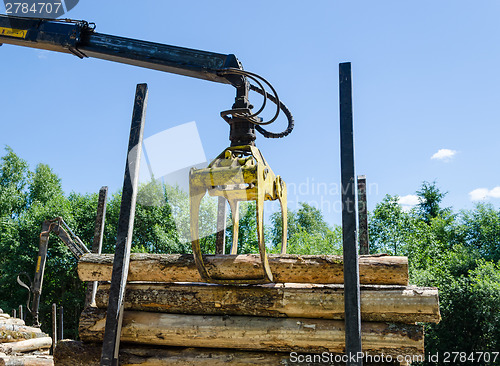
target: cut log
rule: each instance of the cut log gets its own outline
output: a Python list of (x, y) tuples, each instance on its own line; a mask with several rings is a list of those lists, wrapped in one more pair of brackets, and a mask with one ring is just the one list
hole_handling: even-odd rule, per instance
[[(329, 362), (331, 360), (343, 356), (338, 354), (323, 356), (318, 354), (314, 355), (307, 355), (312, 360), (316, 359), (320, 362), (297, 362), (298, 356), (282, 352), (261, 352), (226, 350), (206, 348), (182, 348), (178, 347), (160, 348), (144, 347), (138, 348), (128, 345), (120, 347), (120, 366), (132, 366), (136, 365), (149, 366), (212, 366), (217, 365), (246, 366), (274, 366), (279, 365), (288, 366), (305, 365), (312, 366), (327, 365), (344, 366), (346, 362)], [(55, 365), (60, 366), (100, 366), (101, 345), (65, 340), (58, 342), (54, 355)], [(396, 362), (376, 363), (364, 362), (363, 366), (400, 365)], [(322, 360), (318, 357), (327, 357), (328, 361), (324, 358)], [(305, 358), (306, 355), (299, 355)]]
[[(225, 348), (244, 350), (259, 350), (283, 352), (335, 352), (340, 353), (344, 351), (344, 342), (345, 330), (343, 321), (320, 319), (248, 317), (238, 316), (211, 316), (187, 315), (125, 311), (120, 341), (133, 343), (153, 345)], [(422, 354), (424, 345), (423, 326), (404, 324), (367, 322), (362, 325), (363, 350), (372, 353), (397, 354)], [(105, 310), (89, 307), (81, 314), (79, 331), (81, 340), (85, 342), (102, 342), (105, 324)]]
[(43, 337), (41, 338), (37, 338), (21, 341), (10, 343), (0, 343), (0, 352), (3, 352), (7, 354), (19, 352), (28, 352), (37, 350), (50, 348), (52, 345), (52, 337)]
[[(7, 343), (11, 342), (15, 342), (32, 339), (39, 338), (47, 337), (47, 334), (41, 332), (38, 328), (24, 327), (20, 327), (19, 330), (14, 330), (6, 328), (0, 329), (0, 342)], [(27, 328), (24, 331), (23, 328)], [(29, 330), (33, 329), (37, 331)]]
[(9, 318), (1, 317), (0, 318), (0, 324), (8, 324), (21, 325), (25, 325), (24, 319), (23, 321), (22, 319), (7, 317)]
[[(300, 283), (343, 284), (343, 267), (342, 256), (324, 255), (320, 256), (282, 255), (269, 255), (269, 263), (276, 283)], [(128, 281), (168, 282), (202, 282), (191, 254), (152, 254), (136, 253), (131, 255)], [(372, 255), (370, 256), (360, 256), (359, 262), (360, 270), (360, 284), (408, 285), (408, 261), (406, 257)], [(208, 270), (213, 276), (237, 279), (262, 277), (262, 271), (259, 255), (205, 255), (204, 259)], [(83, 255), (78, 264), (78, 273), (82, 281), (111, 281), (113, 254), (90, 254)]]
[(0, 366), (54, 366), (53, 356), (7, 356), (5, 357), (0, 357)]
[[(125, 298), (125, 308), (129, 310), (172, 313), (180, 314), (217, 315), (238, 315), (251, 316), (338, 319), (344, 319), (344, 309), (343, 286), (339, 285), (281, 284), (258, 286), (237, 286), (198, 284), (190, 283), (186, 284), (130, 283), (127, 287)], [(363, 321), (383, 321), (408, 323), (423, 322), (437, 323), (440, 319), (438, 293), (436, 288), (373, 285), (361, 287), (361, 315)], [(109, 284), (101, 284), (98, 289), (96, 300), (97, 308), (107, 308), (109, 295)]]
[(35, 333), (42, 333), (41, 329), (39, 328), (22, 325), (4, 323), (0, 320), (0, 333), (7, 330), (10, 331), (24, 332)]

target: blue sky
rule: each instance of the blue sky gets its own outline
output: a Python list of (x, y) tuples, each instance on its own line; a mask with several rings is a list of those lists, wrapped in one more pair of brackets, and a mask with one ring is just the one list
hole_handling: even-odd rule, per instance
[[(367, 175), (369, 210), (387, 194), (399, 195), (409, 204), (422, 181), (436, 181), (441, 189), (449, 192), (443, 204), (456, 210), (472, 208), (474, 199), (484, 197), (498, 208), (500, 201), (500, 173), (497, 165), (500, 149), (500, 28), (499, 24), (500, 4), (496, 1), (349, 1), (216, 1), (105, 1), (85, 0), (78, 5), (66, 16), (96, 22), (98, 32), (223, 53), (234, 53), (248, 70), (267, 77), (296, 118), (295, 131), (285, 139), (275, 140), (258, 137), (257, 144), (276, 174), (280, 174), (289, 185), (289, 207), (296, 210), (298, 200), (320, 205), (330, 223), (340, 224), (338, 185), (340, 181), (338, 96), (338, 62), (352, 61), (356, 173)], [(70, 55), (5, 45), (0, 48), (0, 114), (2, 122), (0, 146), (9, 145), (33, 166), (40, 162), (49, 164), (60, 177), (66, 192), (97, 192), (100, 186), (108, 185), (112, 192), (121, 189), (135, 85), (144, 81), (150, 86), (145, 137), (191, 121), (196, 121), (206, 156), (211, 159), (229, 145), (227, 124), (219, 117), (219, 112), (231, 107), (235, 92), (230, 86), (93, 59), (82, 60)], [(283, 118), (269, 128), (278, 132), (286, 124)]]

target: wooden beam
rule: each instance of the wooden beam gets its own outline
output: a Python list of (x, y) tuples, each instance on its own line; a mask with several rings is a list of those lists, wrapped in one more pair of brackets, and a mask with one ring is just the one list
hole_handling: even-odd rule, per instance
[[(178, 284), (128, 283), (124, 309), (129, 310), (182, 314), (225, 315), (335, 319), (339, 320), (344, 319), (343, 287), (339, 285), (323, 285), (291, 284), (243, 286), (210, 285), (204, 284)], [(364, 286), (361, 292), (361, 315), (363, 321), (381, 321), (410, 323), (421, 322), (430, 322), (437, 323), (440, 319), (438, 293), (437, 288), (427, 288), (396, 286)], [(99, 286), (96, 298), (97, 308), (107, 308), (109, 285), (104, 284)]]
[(16, 342), (8, 343), (0, 343), (0, 352), (6, 353), (27, 352), (33, 351), (41, 349), (49, 349), (52, 345), (52, 337), (42, 337), (40, 338), (35, 338)]
[(7, 329), (0, 329), (0, 342), (5, 343), (11, 343), (28, 340), (32, 339), (48, 337), (48, 335), (44, 333), (40, 332), (23, 331), (15, 331)]
[[(305, 255), (269, 255), (269, 263), (276, 282), (310, 283), (325, 284), (343, 284), (343, 263), (342, 256), (326, 255), (319, 256)], [(156, 254), (132, 253), (131, 258), (128, 281), (169, 282), (203, 282), (194, 263), (193, 254)], [(373, 255), (371, 256), (361, 256), (359, 260), (361, 284), (408, 285), (408, 261), (406, 257), (398, 257)], [(256, 253), (251, 255), (223, 256), (206, 255), (204, 258), (207, 268), (218, 277), (222, 275), (233, 278), (246, 278), (261, 275), (260, 258)], [(98, 255), (89, 253), (82, 256), (77, 267), (81, 281), (110, 281), (113, 259), (113, 254)]]
[(0, 366), (54, 366), (54, 362), (52, 356), (32, 355), (24, 355), (22, 356), (0, 356)]
[[(160, 348), (147, 347), (139, 348), (128, 345), (120, 349), (120, 366), (127, 366), (139, 365), (144, 366), (157, 366), (161, 365), (178, 366), (209, 366), (220, 365), (243, 366), (272, 366), (281, 365), (286, 366), (303, 365), (307, 363), (297, 361), (299, 355), (292, 355), (288, 352), (262, 352), (227, 350), (222, 349), (206, 348), (164, 347)], [(65, 340), (58, 343), (54, 357), (56, 366), (99, 366), (100, 345)], [(341, 354), (329, 354), (327, 363), (325, 358), (321, 359), (321, 354), (301, 355), (309, 357), (313, 360), (320, 360), (320, 362), (311, 362), (306, 365), (323, 365), (338, 366), (343, 364), (336, 362), (329, 362), (330, 360), (341, 357)], [(373, 363), (367, 362), (365, 366), (399, 365), (399, 362)]]
[[(293, 318), (278, 318), (231, 316), (185, 315), (130, 311), (124, 311), (121, 342), (149, 345), (225, 348), (241, 350), (257, 350), (291, 352), (332, 352), (341, 353), (345, 350), (344, 322), (336, 320)], [(362, 326), (363, 352), (380, 353), (396, 355), (405, 354), (411, 355), (422, 354), (424, 350), (423, 326), (406, 324), (367, 322)], [(102, 342), (106, 317), (106, 310), (89, 307), (81, 314), (79, 332), (81, 340), (85, 342)]]

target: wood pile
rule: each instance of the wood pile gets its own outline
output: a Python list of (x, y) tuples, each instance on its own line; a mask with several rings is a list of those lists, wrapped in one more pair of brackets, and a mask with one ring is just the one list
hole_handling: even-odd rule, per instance
[(13, 318), (6, 314), (0, 308), (0, 366), (53, 366), (52, 356), (49, 356), (49, 350), (52, 345), (52, 338), (46, 334), (42, 332), (40, 328), (26, 326), (22, 319)]
[[(121, 336), (120, 365), (211, 365), (227, 363), (234, 365), (297, 365), (297, 357), (328, 355), (332, 361), (345, 352), (345, 341), (342, 256), (302, 256), (296, 255), (270, 256), (269, 262), (277, 283), (262, 285), (218, 285), (202, 283), (191, 255), (167, 255), (133, 254), (130, 263), (129, 278), (125, 298), (125, 310)], [(387, 362), (378, 364), (399, 365), (398, 356), (414, 357), (423, 355), (424, 349), (423, 327), (415, 322), (439, 322), (438, 289), (409, 286), (407, 257), (360, 256), (362, 337), (363, 351), (371, 355), (384, 355)], [(83, 352), (88, 356), (85, 365), (98, 365), (104, 330), (109, 290), (109, 283), (101, 283), (98, 289), (95, 308), (86, 308), (80, 318), (80, 337), (83, 342), (60, 342), (55, 353), (56, 365), (79, 365), (74, 362)], [(239, 255), (235, 256), (207, 255), (205, 259), (208, 270), (215, 274), (238, 278), (256, 276), (262, 274), (258, 255)], [(80, 260), (78, 269), (82, 281), (111, 281), (112, 255), (87, 254)]]

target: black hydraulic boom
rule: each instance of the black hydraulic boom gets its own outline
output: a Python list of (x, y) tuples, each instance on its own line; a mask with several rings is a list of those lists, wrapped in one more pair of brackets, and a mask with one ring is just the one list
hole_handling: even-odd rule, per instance
[(0, 43), (10, 44), (65, 53), (71, 53), (81, 58), (90, 57), (102, 59), (203, 79), (221, 83), (228, 83), (238, 87), (243, 86), (244, 82), (242, 76), (232, 75), (218, 76), (218, 70), (230, 68), (243, 69), (234, 54), (227, 55), (126, 38), (94, 32), (95, 24), (84, 21), (39, 19), (0, 15)]
[[(2, 43), (73, 54), (81, 58), (91, 57), (207, 80), (214, 82), (229, 84), (237, 89), (235, 101), (230, 110), (221, 112), (221, 116), (230, 124), (230, 138), (232, 146), (255, 145), (255, 130), (269, 138), (280, 138), (289, 134), (293, 128), (293, 117), (284, 104), (279, 99), (273, 87), (263, 78), (244, 69), (234, 54), (223, 54), (192, 49), (105, 34), (95, 32), (95, 24), (86, 21), (70, 20), (60, 20), (18, 17), (0, 15), (0, 45)], [(288, 120), (288, 126), (282, 133), (267, 132), (262, 126), (272, 123), (278, 116), (280, 110), (284, 112)], [(257, 115), (265, 108), (267, 98), (277, 105), (276, 115), (269, 121), (265, 122)], [(262, 107), (255, 113), (251, 112), (253, 107), (247, 99), (250, 89), (264, 96)], [(272, 90), (271, 94), (265, 92), (264, 83)], [(255, 81), (258, 86), (249, 83), (249, 79)]]

